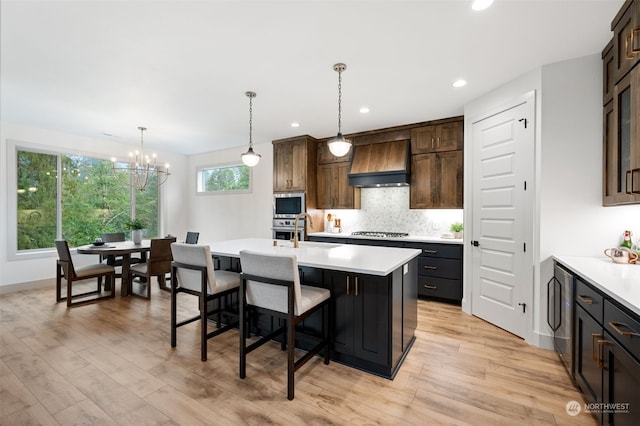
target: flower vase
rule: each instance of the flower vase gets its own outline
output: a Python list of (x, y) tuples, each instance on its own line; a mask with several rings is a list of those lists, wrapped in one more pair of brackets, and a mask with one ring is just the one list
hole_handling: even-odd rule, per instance
[(138, 229), (136, 230), (132, 230), (131, 232), (131, 236), (132, 240), (135, 245), (140, 245), (142, 242), (142, 229)]

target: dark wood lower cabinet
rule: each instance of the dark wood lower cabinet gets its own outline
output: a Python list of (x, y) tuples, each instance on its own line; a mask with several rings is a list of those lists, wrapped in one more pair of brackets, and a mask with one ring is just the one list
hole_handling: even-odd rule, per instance
[(640, 318), (585, 282), (582, 278), (576, 276), (575, 327), (574, 339), (575, 359), (575, 381), (580, 388), (587, 402), (584, 409), (592, 414), (602, 425), (640, 425)]
[(387, 278), (361, 274), (355, 274), (336, 271), (326, 271), (326, 279), (330, 286), (334, 300), (335, 313), (334, 334), (334, 351), (341, 354), (357, 357), (363, 360), (383, 365), (389, 363), (388, 339), (389, 341), (389, 314), (390, 286)]
[(603, 336), (603, 331), (602, 326), (585, 311), (580, 306), (576, 305), (575, 338), (575, 352), (576, 356), (575, 375), (576, 382), (582, 391), (588, 403), (596, 403), (602, 401), (602, 370), (598, 365), (598, 361), (596, 357), (598, 344), (597, 340), (602, 340)]
[(603, 384), (603, 397), (602, 402), (604, 403), (602, 417), (603, 424), (621, 426), (637, 426), (640, 422), (640, 363), (631, 356), (609, 333), (605, 331), (602, 346)]
[[(299, 267), (301, 284), (331, 289), (333, 301), (330, 307), (330, 322), (331, 354), (332, 360), (387, 378), (394, 377), (415, 339), (415, 330), (417, 326), (417, 259), (413, 259), (407, 264), (399, 267), (386, 276), (380, 276), (306, 267)], [(264, 336), (279, 327), (278, 319), (266, 314), (255, 314), (251, 319), (251, 332)], [(321, 335), (322, 327), (322, 319), (321, 312), (317, 312), (298, 325), (307, 333)], [(225, 269), (240, 271), (240, 264), (234, 258), (220, 257), (218, 264)], [(296, 342), (296, 346), (305, 349), (311, 348), (314, 342), (301, 336)]]

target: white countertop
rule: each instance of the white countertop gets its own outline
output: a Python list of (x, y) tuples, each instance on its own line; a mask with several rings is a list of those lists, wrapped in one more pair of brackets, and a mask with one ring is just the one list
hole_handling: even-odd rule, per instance
[(272, 254), (295, 254), (299, 265), (309, 267), (385, 276), (419, 255), (422, 250), (414, 249), (326, 243), (302, 241), (299, 248), (294, 249), (289, 241), (275, 240), (278, 245), (274, 246), (274, 239), (247, 238), (209, 243), (213, 255), (238, 257), (241, 250), (248, 250)]
[(626, 264), (616, 264), (606, 257), (584, 257), (559, 255), (552, 257), (580, 276), (592, 285), (613, 298), (622, 305), (626, 307), (636, 314), (640, 316), (640, 265)]
[(463, 239), (447, 239), (436, 236), (417, 236), (411, 235), (404, 237), (377, 237), (353, 235), (346, 233), (317, 232), (308, 234), (309, 237), (320, 237), (343, 238), (357, 239), (380, 240), (407, 242), (422, 242), (433, 243), (454, 244), (463, 245)]

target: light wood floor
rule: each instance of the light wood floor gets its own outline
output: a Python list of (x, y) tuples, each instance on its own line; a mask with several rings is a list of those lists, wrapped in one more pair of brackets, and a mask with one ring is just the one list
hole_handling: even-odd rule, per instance
[[(296, 396), (294, 402), (286, 399), (286, 360), (278, 345), (266, 345), (250, 355), (246, 380), (238, 379), (238, 334), (234, 329), (208, 342), (209, 361), (200, 362), (197, 323), (178, 329), (178, 348), (172, 349), (169, 342), (169, 294), (160, 291), (154, 281), (152, 301), (122, 297), (68, 310), (63, 303), (55, 304), (54, 288), (0, 295), (0, 425), (44, 424), (139, 425), (174, 424), (187, 425), (268, 424), (297, 425), (330, 424), (352, 425), (453, 424), (498, 425), (531, 424), (595, 425), (595, 421), (585, 413), (571, 418), (564, 409), (571, 399), (583, 403), (554, 352), (534, 348), (506, 332), (479, 319), (463, 314), (459, 307), (428, 301), (419, 301), (419, 323), (415, 344), (393, 382), (334, 363), (326, 367), (319, 358), (305, 365), (296, 376)], [(196, 298), (186, 295), (180, 300), (182, 317), (196, 312)]]

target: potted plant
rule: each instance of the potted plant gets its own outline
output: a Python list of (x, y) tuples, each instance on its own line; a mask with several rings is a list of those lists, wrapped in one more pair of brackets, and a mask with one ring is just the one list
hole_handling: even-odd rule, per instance
[(450, 229), (452, 233), (453, 231), (455, 238), (459, 239), (463, 238), (463, 224), (460, 222), (455, 222), (451, 225)]
[(135, 245), (141, 244), (142, 240), (142, 230), (147, 227), (145, 220), (133, 218), (125, 222), (125, 226), (131, 231), (131, 237)]

